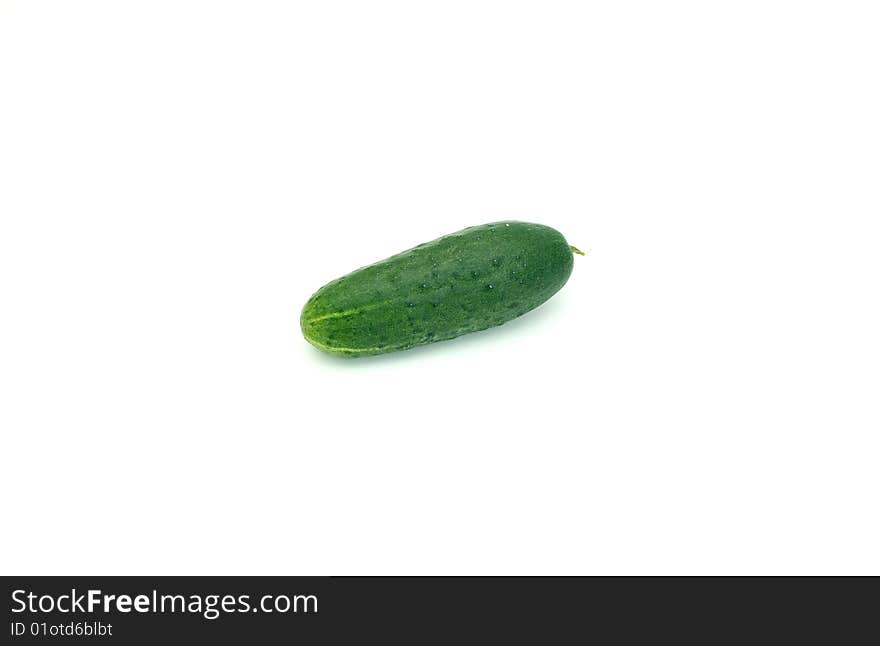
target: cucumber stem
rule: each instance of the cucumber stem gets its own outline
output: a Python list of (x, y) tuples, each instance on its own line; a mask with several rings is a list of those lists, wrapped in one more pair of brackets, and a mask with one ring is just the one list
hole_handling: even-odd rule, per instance
[(570, 246), (571, 251), (582, 256), (584, 256), (587, 254), (574, 246)]

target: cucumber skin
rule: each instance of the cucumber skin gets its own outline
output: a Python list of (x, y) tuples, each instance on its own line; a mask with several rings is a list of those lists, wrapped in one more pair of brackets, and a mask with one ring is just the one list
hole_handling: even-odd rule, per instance
[(471, 227), (418, 246), (332, 281), (313, 294), (302, 310), (300, 321), (302, 332), (307, 341), (324, 352), (351, 357), (381, 354), (448, 339), (503, 324), (541, 305), (566, 284), (573, 267), (573, 251), (561, 233), (547, 226), (523, 222), (507, 221)]

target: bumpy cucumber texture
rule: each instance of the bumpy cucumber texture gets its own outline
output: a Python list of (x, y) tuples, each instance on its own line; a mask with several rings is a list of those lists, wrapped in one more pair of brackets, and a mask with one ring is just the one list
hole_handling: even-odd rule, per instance
[(332, 281), (313, 294), (302, 310), (300, 322), (304, 337), (318, 349), (332, 354), (351, 357), (380, 354), (449, 339), (502, 324), (531, 310), (545, 302), (565, 284), (572, 271), (574, 253), (582, 253), (568, 244), (561, 234), (552, 228), (538, 224), (510, 221), (471, 227), (418, 246)]

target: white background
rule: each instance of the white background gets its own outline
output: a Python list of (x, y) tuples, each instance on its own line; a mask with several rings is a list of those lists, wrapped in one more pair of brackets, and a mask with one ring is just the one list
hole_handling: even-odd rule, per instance
[[(2, 573), (72, 574), (769, 574), (880, 573), (880, 413), (880, 289), (880, 11), (873, 2), (207, 2), (0, 2), (0, 427), (2, 431)], [(398, 355), (355, 361), (323, 357), (300, 337), (298, 311), (311, 293), (333, 277), (445, 233), (501, 218), (552, 225), (583, 249), (568, 285), (548, 305), (502, 328)]]

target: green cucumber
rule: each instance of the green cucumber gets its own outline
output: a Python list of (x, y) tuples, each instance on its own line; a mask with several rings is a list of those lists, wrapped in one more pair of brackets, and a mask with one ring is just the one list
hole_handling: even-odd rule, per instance
[(471, 227), (424, 244), (353, 272), (329, 283), (312, 295), (302, 310), (300, 322), (304, 338), (319, 349), (332, 354), (354, 357), (380, 354), (449, 339), (502, 324), (537, 307), (546, 301), (566, 283), (572, 271), (574, 253), (582, 253), (568, 244), (558, 231), (543, 225), (510, 221)]

